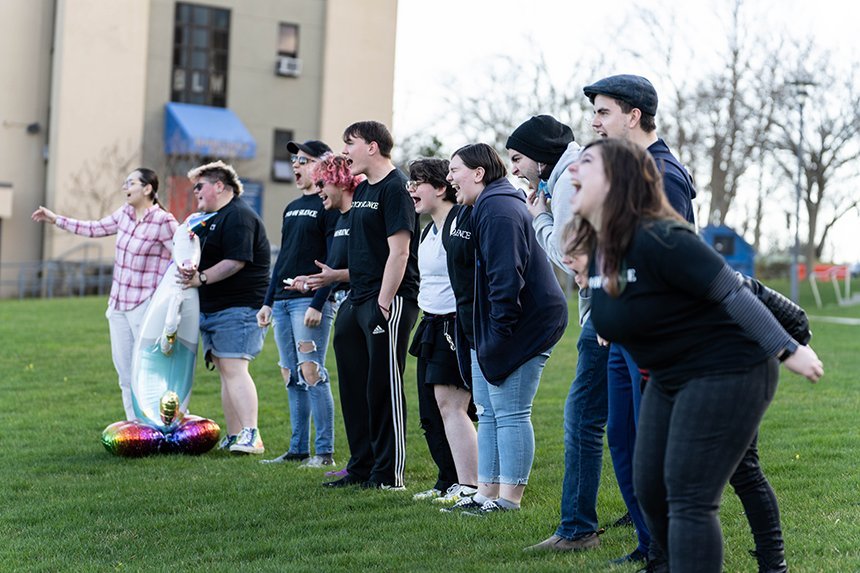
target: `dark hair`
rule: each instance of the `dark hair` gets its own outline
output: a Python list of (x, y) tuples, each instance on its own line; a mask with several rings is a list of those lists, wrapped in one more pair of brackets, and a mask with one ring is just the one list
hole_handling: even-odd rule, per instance
[(383, 124), (376, 121), (369, 120), (354, 123), (347, 127), (343, 135), (344, 142), (351, 137), (357, 137), (362, 139), (367, 143), (376, 142), (380, 152), (383, 157), (390, 158), (393, 145), (393, 138), (387, 127)]
[(490, 146), (484, 143), (475, 143), (466, 145), (455, 151), (451, 157), (459, 156), (465, 165), (470, 169), (483, 168), (485, 173), (483, 179), (484, 186), (507, 175), (507, 171), (504, 163), (496, 151)]
[(159, 180), (156, 172), (148, 168), (142, 167), (138, 167), (132, 171), (139, 173), (142, 186), (152, 185), (152, 192), (151, 199), (153, 204), (158, 206), (163, 209), (157, 197), (157, 193), (159, 185)]
[(416, 181), (423, 181), (428, 183), (435, 189), (445, 189), (444, 200), (452, 203), (456, 203), (456, 191), (447, 180), (447, 176), (449, 167), (449, 161), (445, 159), (435, 158), (420, 158), (413, 161), (409, 164), (410, 179)]
[[(646, 133), (650, 133), (656, 130), (655, 115), (648, 114), (639, 108), (635, 108), (641, 111), (639, 124), (641, 129)], [(623, 113), (628, 114), (636, 107), (624, 100), (612, 98), (618, 103)]]
[(603, 204), (601, 233), (599, 239), (595, 230), (587, 220), (576, 216), (565, 232), (570, 239), (566, 248), (567, 254), (572, 255), (584, 251), (590, 253), (599, 251), (600, 270), (605, 278), (605, 289), (613, 298), (620, 294), (619, 278), (621, 263), (636, 230), (642, 221), (670, 220), (686, 224), (685, 220), (673, 209), (664, 192), (662, 176), (651, 155), (645, 148), (626, 140), (605, 137), (586, 145), (582, 152), (592, 148), (600, 149), (605, 175), (609, 183), (609, 191)]

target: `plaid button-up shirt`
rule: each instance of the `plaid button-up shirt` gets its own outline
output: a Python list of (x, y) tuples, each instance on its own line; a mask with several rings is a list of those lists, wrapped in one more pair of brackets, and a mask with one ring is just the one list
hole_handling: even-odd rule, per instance
[(57, 227), (81, 236), (100, 237), (117, 234), (114, 266), (109, 303), (109, 308), (121, 311), (132, 310), (153, 294), (171, 261), (172, 239), (178, 223), (172, 214), (155, 205), (149, 208), (139, 222), (136, 218), (134, 208), (127, 204), (110, 215), (98, 221), (84, 221), (58, 216), (55, 223)]

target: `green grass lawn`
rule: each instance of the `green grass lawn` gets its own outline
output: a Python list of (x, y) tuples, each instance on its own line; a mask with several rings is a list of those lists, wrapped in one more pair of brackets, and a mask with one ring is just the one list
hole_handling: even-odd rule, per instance
[[(431, 504), (413, 502), (410, 495), (433, 485), (434, 469), (418, 424), (413, 360), (406, 367), (409, 400), (407, 478), (408, 493), (324, 489), (322, 471), (259, 464), (257, 457), (240, 457), (214, 452), (198, 457), (160, 456), (126, 460), (111, 456), (100, 444), (101, 429), (122, 417), (120, 394), (111, 362), (104, 298), (54, 300), (0, 301), (0, 485), (0, 571), (488, 571), (633, 571), (635, 567), (610, 567), (607, 562), (634, 549), (636, 540), (632, 528), (608, 529), (599, 549), (579, 554), (537, 555), (523, 553), (522, 548), (550, 536), (557, 524), (563, 466), (562, 410), (575, 365), (577, 328), (571, 327), (548, 363), (533, 409), (537, 452), (522, 511), (473, 520), (440, 513)], [(860, 571), (860, 395), (856, 378), (860, 367), (860, 327), (813, 321), (813, 345), (825, 362), (826, 376), (816, 387), (783, 370), (781, 388), (761, 427), (760, 446), (763, 465), (780, 499), (790, 567), (793, 572)], [(289, 433), (287, 398), (277, 369), (275, 344), (270, 334), (262, 355), (251, 366), (260, 397), (260, 424), (268, 455), (275, 456), (287, 449)], [(731, 492), (726, 494), (721, 514), (725, 539), (727, 572), (757, 570), (746, 550), (754, 547), (739, 503)], [(221, 422), (218, 376), (199, 367), (191, 411)], [(625, 512), (606, 453), (598, 507), (601, 521), (608, 524)], [(809, 305), (811, 315), (860, 317), (860, 307), (815, 309)], [(347, 461), (346, 441), (338, 411), (336, 442), (338, 463)]]

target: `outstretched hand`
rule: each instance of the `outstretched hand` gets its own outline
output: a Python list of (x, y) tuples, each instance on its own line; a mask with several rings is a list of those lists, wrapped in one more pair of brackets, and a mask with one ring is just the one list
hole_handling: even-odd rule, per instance
[(43, 206), (40, 206), (37, 210), (32, 213), (31, 218), (34, 222), (46, 222), (51, 224), (55, 224), (57, 216), (54, 212)]
[(813, 383), (817, 383), (824, 373), (823, 364), (813, 349), (808, 346), (799, 346), (796, 352), (795, 352), (782, 363), (791, 371), (805, 377)]
[(307, 277), (307, 285), (313, 290), (317, 290), (331, 284), (336, 281), (334, 270), (326, 264), (316, 260), (315, 261), (316, 266), (321, 269), (320, 273), (313, 275)]

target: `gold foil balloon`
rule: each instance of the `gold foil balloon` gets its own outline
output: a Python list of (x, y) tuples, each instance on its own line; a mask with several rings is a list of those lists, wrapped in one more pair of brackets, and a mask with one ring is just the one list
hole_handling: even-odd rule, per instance
[(176, 392), (168, 391), (162, 395), (159, 408), (161, 420), (164, 426), (171, 427), (182, 418), (182, 413), (179, 408), (180, 404), (179, 398)]

